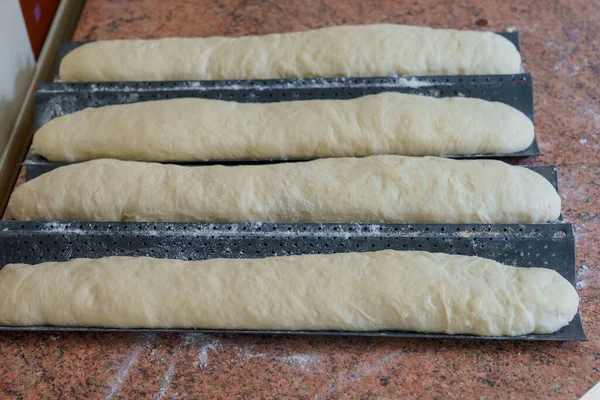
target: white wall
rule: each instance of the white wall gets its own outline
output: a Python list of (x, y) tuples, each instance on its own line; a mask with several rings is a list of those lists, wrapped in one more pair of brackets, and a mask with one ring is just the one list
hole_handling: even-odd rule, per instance
[(0, 0), (0, 153), (4, 148), (13, 127), (22, 102), (34, 72), (35, 64), (34, 54), (31, 49), (27, 31), (18, 0)]

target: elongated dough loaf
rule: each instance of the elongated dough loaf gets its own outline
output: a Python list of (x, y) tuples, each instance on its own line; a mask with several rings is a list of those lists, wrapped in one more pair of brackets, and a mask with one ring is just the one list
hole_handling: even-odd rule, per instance
[(528, 169), (490, 160), (461, 161), (430, 157), (373, 156), (365, 158), (320, 159), (311, 162), (229, 167), (220, 166), (192, 167), (101, 159), (58, 168), (20, 186), (13, 194), (8, 207), (11, 217), (22, 220), (150, 221), (171, 221), (352, 222), (513, 223), (549, 222), (559, 217), (561, 201), (553, 186), (542, 176)]
[(534, 126), (527, 116), (508, 105), (471, 98), (435, 98), (397, 93), (382, 93), (351, 100), (323, 100), (254, 104), (201, 99), (178, 99), (91, 108), (55, 119), (42, 126), (33, 138), (35, 152), (53, 161), (81, 161), (100, 158), (147, 161), (184, 161), (242, 159), (265, 159), (363, 156), (379, 154), (424, 155), (507, 153), (525, 150), (534, 138)]
[(431, 75), (490, 74), (512, 74), (520, 72), (521, 62), (520, 54), (511, 42), (499, 35), (488, 32), (446, 30), (400, 25), (383, 24), (379, 25), (340, 26), (302, 32), (241, 37), (175, 38), (152, 40), (134, 40), (100, 41), (86, 44), (70, 52), (60, 63), (60, 77), (66, 81), (132, 81), (242, 79), (253, 79), (352, 76)]
[(578, 296), (574, 287), (558, 273), (550, 269), (509, 267), (488, 259), (421, 252), (400, 252), (388, 250), (378, 252), (296, 256), (259, 259), (217, 259), (202, 261), (165, 260), (140, 257), (110, 257), (96, 260), (78, 259), (63, 263), (52, 262), (32, 266), (19, 264), (5, 266), (0, 272), (0, 323), (8, 325), (40, 325), (118, 327), (284, 330), (348, 330), (353, 331), (398, 330), (501, 336), (553, 332), (568, 324), (577, 312)]

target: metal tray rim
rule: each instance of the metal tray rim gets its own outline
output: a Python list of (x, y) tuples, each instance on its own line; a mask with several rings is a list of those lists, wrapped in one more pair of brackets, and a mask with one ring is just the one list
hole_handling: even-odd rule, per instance
[[(563, 342), (588, 341), (587, 336), (572, 338), (564, 338), (552, 337), (552, 334), (533, 334), (513, 336), (483, 336), (460, 334), (426, 333), (403, 331), (335, 331), (331, 330), (325, 331), (312, 331), (300, 330), (296, 331), (284, 330), (241, 330), (164, 328), (160, 329), (148, 328), (112, 328), (88, 327), (32, 326), (0, 326), (0, 332), (70, 332), (84, 333), (88, 332), (97, 333), (177, 333), (215, 334), (276, 335), (321, 336), (356, 337), (382, 337), (403, 339), (441, 339), (450, 340), (454, 339), (465, 340), (526, 341), (553, 342), (559, 341)], [(570, 323), (581, 324), (579, 310)]]
[[(306, 237), (322, 234), (324, 240), (328, 237), (361, 240), (365, 237), (413, 238), (442, 240), (446, 238), (466, 240), (501, 238), (497, 235), (511, 236), (513, 241), (524, 244), (537, 242), (544, 239), (556, 240), (570, 244), (572, 253), (574, 241), (573, 228), (571, 224), (392, 224), (334, 224), (330, 223), (316, 224), (291, 223), (285, 224), (261, 223), (168, 223), (136, 222), (132, 223), (88, 222), (42, 222), (1, 221), (0, 226), (0, 239), (8, 237), (21, 237), (25, 240), (29, 240), (24, 236), (30, 236), (35, 241), (38, 234), (77, 237), (92, 241), (94, 237), (112, 237), (116, 241), (120, 237), (136, 237), (146, 235), (156, 236), (165, 240), (169, 237), (179, 241), (180, 234), (211, 241), (215, 237), (230, 237), (249, 236), (261, 241), (273, 236), (277, 233), (282, 233), (282, 237), (275, 236), (276, 240), (281, 240), (290, 229), (295, 236)], [(492, 337), (469, 335), (451, 335), (439, 333), (429, 333), (386, 331), (353, 332), (345, 331), (280, 331), (197, 329), (157, 329), (135, 328), (128, 329), (89, 327), (55, 327), (51, 326), (23, 327), (0, 326), (0, 331), (67, 331), (90, 332), (162, 332), (256, 334), (284, 334), (388, 337), (454, 339), (526, 340), (537, 341), (563, 341), (586, 340), (579, 313), (568, 325), (570, 331), (544, 335), (526, 335), (511, 337)], [(573, 253), (563, 260), (562, 269), (556, 269), (575, 286), (575, 262)], [(406, 250), (417, 250), (416, 242)]]

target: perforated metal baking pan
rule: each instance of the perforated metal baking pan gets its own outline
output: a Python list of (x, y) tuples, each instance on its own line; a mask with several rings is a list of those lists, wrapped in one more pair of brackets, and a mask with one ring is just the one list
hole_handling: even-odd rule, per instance
[[(533, 121), (534, 117), (533, 104), (533, 88), (530, 74), (513, 75), (443, 76), (411, 77), (299, 79), (228, 81), (175, 81), (151, 82), (83, 83), (52, 83), (40, 85), (35, 97), (35, 130), (52, 119), (90, 107), (99, 107), (108, 105), (178, 98), (200, 98), (217, 99), (241, 102), (273, 102), (318, 99), (347, 99), (389, 91), (440, 97), (463, 96), (503, 102), (520, 110)], [(499, 154), (447, 155), (456, 158), (513, 157), (534, 156), (540, 154), (536, 138), (530, 147), (520, 152)], [(32, 152), (28, 159), (29, 163), (49, 163), (44, 158), (36, 157)], [(198, 160), (196, 164), (213, 164), (231, 160)], [(234, 162), (252, 163), (257, 160), (241, 159)]]
[[(33, 264), (50, 261), (63, 261), (83, 257), (96, 258), (116, 255), (197, 260), (213, 258), (258, 258), (272, 256), (374, 251), (386, 249), (403, 250), (417, 250), (486, 257), (508, 265), (524, 267), (541, 267), (554, 269), (575, 286), (575, 260), (573, 230), (570, 224), (510, 225), (376, 224), (262, 224), (246, 223), (224, 224), (180, 223), (82, 223), (1, 221), (0, 226), (0, 266), (12, 263), (28, 263)], [(554, 334), (508, 337), (482, 337), (466, 335), (429, 334), (393, 331), (371, 332), (323, 331), (261, 331), (170, 329), (113, 329), (70, 327), (20, 327), (0, 326), (1, 331), (99, 331), (122, 332), (220, 332), (239, 333), (366, 336), (418, 338), (438, 338), (552, 341), (587, 340), (578, 314), (570, 324)]]

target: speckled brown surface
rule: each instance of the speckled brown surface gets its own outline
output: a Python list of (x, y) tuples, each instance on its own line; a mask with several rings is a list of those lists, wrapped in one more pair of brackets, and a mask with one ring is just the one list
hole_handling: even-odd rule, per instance
[(311, 337), (210, 335), (62, 334), (0, 334), (0, 397), (31, 398), (40, 394), (52, 398), (131, 398), (140, 397), (173, 398), (194, 397), (293, 398), (577, 398), (600, 380), (600, 255), (600, 141), (600, 91), (598, 84), (600, 77), (600, 13), (594, 1), (436, 1), (403, 2), (383, 0), (368, 2), (353, 0), (287, 2), (226, 0), (207, 2), (188, 0), (164, 1), (88, 0), (73, 40), (257, 34), (307, 29), (338, 24), (388, 22), (468, 29), (504, 30), (513, 26), (521, 32), (525, 69), (534, 76), (538, 138), (543, 155), (521, 163), (558, 164), (565, 220), (576, 224), (578, 279), (582, 316), (589, 343), (506, 343)]

